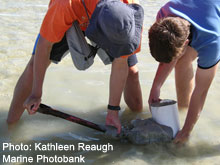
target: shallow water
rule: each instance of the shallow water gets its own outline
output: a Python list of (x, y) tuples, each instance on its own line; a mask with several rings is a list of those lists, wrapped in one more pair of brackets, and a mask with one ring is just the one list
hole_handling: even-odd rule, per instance
[[(47, 9), (48, 0), (44, 1), (22, 0), (17, 1), (7, 0), (0, 0), (0, 64), (0, 141), (1, 145), (0, 150), (0, 164), (4, 155), (18, 156), (22, 155), (36, 159), (36, 155), (56, 156), (84, 156), (86, 164), (141, 164), (219, 164), (220, 158), (220, 119), (219, 104), (220, 93), (218, 89), (220, 88), (220, 72), (218, 72), (211, 87), (205, 104), (204, 109), (198, 122), (194, 129), (189, 142), (183, 147), (179, 148), (171, 144), (161, 145), (154, 144), (141, 146), (121, 142), (104, 138), (102, 133), (93, 130), (64, 120), (49, 116), (38, 114), (30, 116), (25, 112), (17, 125), (9, 130), (6, 124), (7, 115), (14, 88), (18, 78), (24, 69), (30, 56), (35, 39), (40, 27), (42, 19)], [(106, 104), (108, 100), (108, 86), (110, 70), (110, 66), (105, 66), (97, 59), (92, 67), (86, 72), (77, 71), (74, 67), (68, 55), (59, 65), (52, 64), (48, 70), (45, 81), (42, 102), (64, 112), (104, 125), (106, 112)], [(149, 26), (154, 22), (157, 10), (168, 0), (140, 0), (145, 10), (145, 14), (142, 49), (138, 56), (139, 60), (140, 79), (143, 93), (144, 105), (144, 111), (138, 115), (131, 113), (127, 108), (122, 98), (121, 106), (123, 110), (121, 114), (121, 120), (123, 124), (135, 118), (146, 118), (151, 116), (148, 108), (147, 101), (150, 89), (157, 66), (157, 64), (150, 55), (147, 40), (147, 33)], [(46, 144), (48, 143), (65, 145), (66, 144), (73, 144), (76, 146), (81, 143), (90, 145), (95, 144), (102, 145), (109, 144), (113, 145), (113, 151), (104, 152), (98, 151), (83, 151), (76, 148), (75, 151), (38, 151), (34, 149), (34, 144)], [(176, 99), (174, 84), (174, 77), (172, 73), (163, 87), (161, 94), (162, 98)], [(31, 145), (31, 151), (15, 151), (3, 150), (3, 143), (24, 144)], [(185, 112), (180, 112), (180, 118), (181, 126), (185, 118)], [(37, 164), (35, 160), (33, 164)]]

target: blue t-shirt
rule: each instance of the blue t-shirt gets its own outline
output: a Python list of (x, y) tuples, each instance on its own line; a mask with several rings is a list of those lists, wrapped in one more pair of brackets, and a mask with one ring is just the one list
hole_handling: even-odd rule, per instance
[(172, 16), (178, 16), (183, 18), (190, 22), (192, 26), (191, 30), (192, 40), (190, 46), (194, 48), (198, 53), (198, 66), (205, 69), (210, 68), (215, 65), (220, 61), (220, 0), (171, 0), (160, 9), (157, 16), (157, 20), (165, 17)]

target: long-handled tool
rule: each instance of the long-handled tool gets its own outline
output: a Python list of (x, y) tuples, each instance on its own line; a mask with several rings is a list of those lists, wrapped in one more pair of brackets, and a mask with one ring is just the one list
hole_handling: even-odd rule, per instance
[[(50, 115), (61, 118), (88, 127), (99, 131), (104, 132), (106, 137), (110, 137), (114, 139), (122, 139), (130, 141), (135, 144), (140, 144), (159, 143), (164, 142), (166, 143), (171, 141), (173, 135), (172, 128), (162, 125), (158, 124), (154, 121), (151, 119), (140, 120), (134, 121), (137, 123), (131, 128), (126, 128), (123, 130), (121, 132), (118, 136), (116, 127), (111, 126), (107, 126), (105, 127), (77, 117), (61, 112), (41, 103), (37, 111), (38, 112), (44, 114)], [(134, 127), (134, 132), (133, 130)]]
[(80, 124), (81, 125), (83, 125), (90, 128), (103, 132), (107, 131), (106, 130), (104, 127), (99, 125), (83, 119), (67, 114), (51, 108), (51, 107), (48, 106), (43, 104), (40, 104), (39, 108), (38, 108), (37, 112), (44, 114), (51, 115), (57, 117), (62, 118), (69, 121)]

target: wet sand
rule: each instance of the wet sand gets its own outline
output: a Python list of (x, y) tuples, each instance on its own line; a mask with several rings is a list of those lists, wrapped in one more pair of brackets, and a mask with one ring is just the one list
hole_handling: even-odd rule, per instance
[[(201, 116), (194, 129), (189, 142), (184, 146), (180, 148), (172, 144), (156, 145), (158, 144), (142, 145), (136, 145), (115, 140), (106, 139), (103, 134), (94, 130), (57, 118), (40, 114), (30, 116), (25, 112), (20, 121), (13, 127), (9, 131), (6, 122), (7, 115), (12, 96), (14, 87), (18, 78), (24, 69), (28, 61), (44, 15), (47, 9), (48, 1), (38, 1), (26, 0), (14, 1), (10, 0), (6, 1), (0, 0), (0, 38), (0, 101), (0, 164), (3, 163), (3, 155), (19, 156), (21, 155), (34, 158), (34, 164), (36, 164), (36, 155), (56, 156), (76, 157), (81, 155), (85, 157), (85, 164), (117, 164), (121, 165), (140, 164), (203, 164), (219, 164), (220, 158), (220, 119), (219, 102), (220, 94), (219, 90), (220, 86), (220, 74), (219, 69), (211, 87)], [(105, 123), (106, 110), (106, 106), (108, 99), (108, 87), (110, 71), (110, 66), (105, 66), (97, 59), (91, 69), (85, 72), (77, 71), (72, 64), (71, 58), (67, 55), (59, 65), (52, 64), (48, 70), (45, 80), (43, 93), (42, 102), (54, 108), (96, 123), (101, 124)], [(158, 65), (150, 55), (148, 47), (148, 41), (147, 37), (148, 29), (155, 19), (156, 12), (167, 0), (140, 0), (145, 10), (145, 15), (143, 36), (142, 43), (142, 51), (138, 54), (141, 86), (143, 91), (144, 111), (138, 115), (130, 112), (127, 108), (123, 98), (121, 104), (122, 109), (121, 118), (122, 123), (127, 123), (131, 120), (137, 118), (146, 118), (151, 117), (147, 103), (148, 97), (153, 79)], [(33, 148), (37, 144), (50, 144), (73, 145), (77, 146), (81, 143), (88, 145), (99, 145), (103, 146), (107, 144), (113, 145), (113, 151), (104, 152), (100, 151), (84, 151), (76, 149), (73, 151), (40, 151)], [(163, 98), (176, 100), (174, 77), (173, 72), (164, 85), (161, 92), (162, 99)], [(31, 151), (10, 151), (7, 149), (3, 150), (3, 143), (20, 145), (25, 144), (31, 146)], [(179, 112), (181, 127), (185, 119), (186, 112)]]

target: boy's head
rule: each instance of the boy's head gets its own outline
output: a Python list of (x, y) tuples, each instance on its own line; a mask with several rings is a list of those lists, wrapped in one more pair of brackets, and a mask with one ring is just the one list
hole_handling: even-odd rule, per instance
[(139, 47), (141, 42), (141, 38), (144, 15), (144, 10), (140, 5), (136, 4), (126, 4), (118, 0), (100, 0), (95, 9), (90, 20), (88, 27), (85, 33), (88, 38), (93, 41), (99, 46), (103, 49), (111, 56), (115, 58), (126, 55), (129, 55), (136, 51)]
[(180, 55), (185, 47), (187, 39), (189, 35), (190, 31), (190, 23), (187, 21), (181, 18), (177, 17), (167, 17), (165, 18), (155, 22), (151, 27), (149, 30), (149, 45), (151, 54), (155, 59), (155, 60), (159, 62), (168, 63), (172, 61), (172, 60)]

